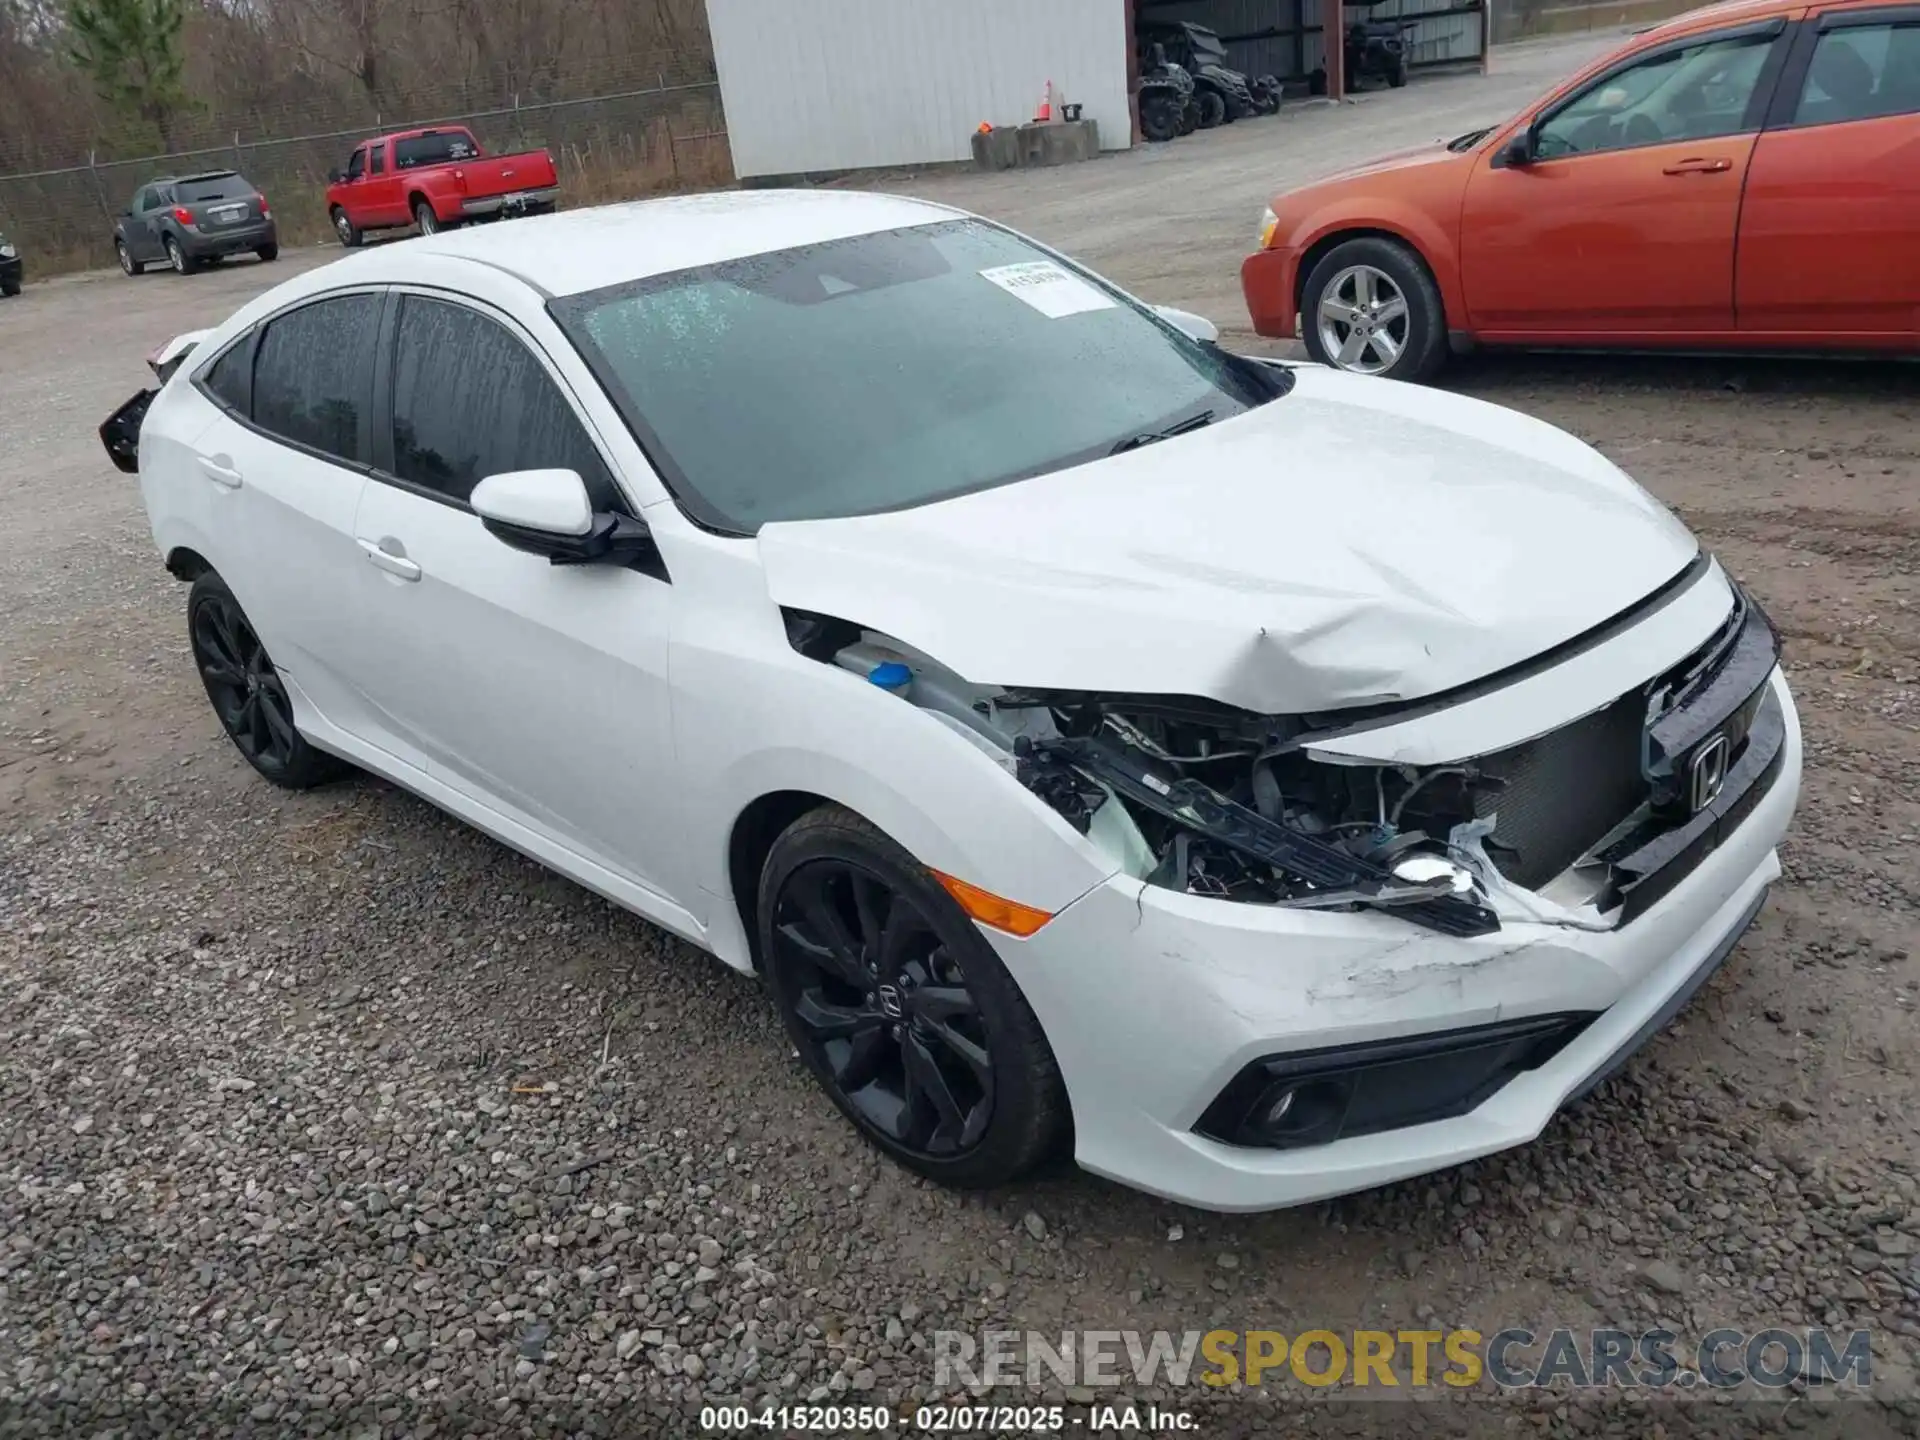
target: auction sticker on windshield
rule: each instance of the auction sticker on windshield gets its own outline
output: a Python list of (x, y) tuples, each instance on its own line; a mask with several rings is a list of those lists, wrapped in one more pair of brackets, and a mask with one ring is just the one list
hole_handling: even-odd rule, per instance
[(1096, 288), (1050, 261), (1018, 263), (989, 268), (979, 272), (982, 277), (1049, 318), (1061, 318), (1075, 314), (1114, 307), (1116, 302)]

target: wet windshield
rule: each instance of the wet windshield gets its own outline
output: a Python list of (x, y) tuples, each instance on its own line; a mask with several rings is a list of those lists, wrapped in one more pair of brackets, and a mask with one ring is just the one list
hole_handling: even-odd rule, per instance
[(1129, 301), (1005, 231), (978, 221), (957, 221), (861, 236), (677, 273), (553, 302), (552, 308), (679, 499), (702, 522), (746, 534), (771, 521), (838, 517), (902, 509), (1074, 465), (1156, 438), (1159, 431), (1219, 421), (1286, 392), (1292, 376), (1195, 342)]

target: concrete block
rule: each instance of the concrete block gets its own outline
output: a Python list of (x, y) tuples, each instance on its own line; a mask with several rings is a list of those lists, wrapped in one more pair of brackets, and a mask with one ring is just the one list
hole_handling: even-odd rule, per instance
[(974, 163), (978, 169), (993, 171), (1015, 168), (1046, 167), (1090, 159), (1099, 153), (1098, 123), (1090, 118), (1070, 122), (1032, 123), (975, 133), (972, 138)]

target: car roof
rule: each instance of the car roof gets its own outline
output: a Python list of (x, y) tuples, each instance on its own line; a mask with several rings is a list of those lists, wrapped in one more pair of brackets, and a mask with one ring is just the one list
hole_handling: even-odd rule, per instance
[[(1721, 0), (1685, 12), (1670, 19), (1635, 32), (1635, 38), (1642, 41), (1651, 41), (1684, 35), (1701, 29), (1748, 21), (1760, 21), (1810, 8), (1810, 0)], [(1819, 6), (1822, 10), (1845, 9), (1886, 4), (1888, 0), (1829, 0)]]
[(930, 202), (863, 191), (766, 189), (707, 193), (581, 209), (442, 232), (397, 246), (366, 250), (326, 268), (344, 282), (350, 268), (356, 283), (403, 282), (414, 258), (450, 257), (474, 261), (512, 274), (551, 296), (571, 295), (681, 270), (804, 245), (964, 217), (964, 212)]

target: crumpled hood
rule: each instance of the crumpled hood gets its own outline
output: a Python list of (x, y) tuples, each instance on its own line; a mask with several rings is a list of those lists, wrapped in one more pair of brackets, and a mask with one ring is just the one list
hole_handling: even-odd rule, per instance
[(767, 524), (757, 537), (771, 599), (882, 631), (979, 684), (1201, 696), (1263, 714), (1302, 713), (1434, 694), (1534, 657), (1630, 607), (1687, 566), (1698, 544), (1674, 517), (1599, 453), (1557, 429), (1509, 410), (1435, 390), (1302, 366), (1290, 395), (1200, 431), (1061, 472), (901, 512), (856, 518)]

